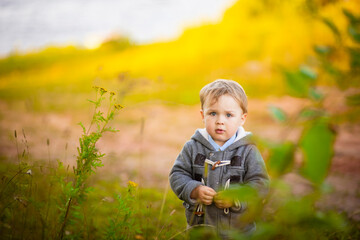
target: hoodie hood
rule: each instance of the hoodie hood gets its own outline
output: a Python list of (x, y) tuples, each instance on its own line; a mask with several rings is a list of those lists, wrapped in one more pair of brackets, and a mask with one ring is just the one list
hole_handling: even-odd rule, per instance
[[(253, 143), (253, 141), (251, 141), (252, 136), (252, 132), (246, 132), (242, 126), (241, 125), (238, 129), (238, 134), (234, 142), (230, 146), (226, 148), (226, 150), (230, 150), (238, 147), (242, 145), (254, 144)], [(206, 147), (207, 148), (213, 150), (213, 148), (211, 144), (208, 140), (209, 135), (205, 128), (201, 129), (197, 129), (193, 136), (190, 138), (200, 143)]]

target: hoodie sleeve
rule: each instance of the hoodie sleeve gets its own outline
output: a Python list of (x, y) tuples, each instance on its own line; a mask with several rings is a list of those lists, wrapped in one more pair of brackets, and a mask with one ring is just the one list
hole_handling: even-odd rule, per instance
[[(260, 152), (255, 145), (251, 145), (250, 149), (246, 157), (245, 163), (245, 167), (246, 171), (244, 178), (244, 184), (251, 187), (255, 188), (258, 192), (260, 198), (264, 198), (267, 194), (269, 190), (269, 177), (267, 172), (266, 167)], [(247, 208), (249, 202), (245, 201), (240, 202), (237, 200), (235, 200), (235, 205), (231, 209), (232, 211), (237, 212), (242, 211)]]
[(245, 162), (245, 170), (246, 172), (244, 178), (244, 183), (258, 190), (258, 192), (261, 197), (265, 197), (267, 195), (269, 188), (269, 178), (264, 161), (262, 157), (260, 152), (255, 145), (251, 145), (251, 147), (247, 155)]
[(192, 205), (193, 205), (197, 202), (189, 197), (191, 193), (197, 186), (202, 185), (202, 183), (193, 179), (192, 176), (192, 164), (190, 147), (189, 141), (183, 148), (176, 160), (171, 170), (169, 178), (171, 188), (178, 197), (180, 199)]

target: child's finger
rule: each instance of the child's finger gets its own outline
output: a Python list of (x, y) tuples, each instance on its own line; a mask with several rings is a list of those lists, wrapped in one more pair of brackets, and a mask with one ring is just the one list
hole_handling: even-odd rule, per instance
[(207, 196), (211, 197), (212, 199), (215, 195), (211, 192), (205, 192), (204, 195)]
[(208, 188), (210, 189), (206, 189), (208, 190), (206, 191), (207, 195), (215, 196), (216, 194), (216, 193), (212, 188)]
[(215, 203), (216, 207), (223, 209), (224, 208), (225, 208), (223, 204), (217, 202)]
[(213, 198), (214, 197), (209, 196), (205, 196), (204, 195), (203, 200), (210, 201), (212, 202)]

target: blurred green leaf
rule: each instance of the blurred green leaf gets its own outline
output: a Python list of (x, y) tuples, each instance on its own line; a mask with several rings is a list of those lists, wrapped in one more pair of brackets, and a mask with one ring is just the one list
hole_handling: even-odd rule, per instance
[(312, 69), (308, 66), (307, 65), (304, 65), (300, 66), (300, 73), (301, 73), (305, 76), (311, 79), (315, 80), (317, 77), (317, 73)]
[(360, 105), (360, 93), (356, 94), (354, 94), (350, 96), (348, 96), (346, 97), (346, 101), (347, 105), (353, 106), (357, 106)]
[(323, 181), (327, 174), (330, 164), (333, 153), (333, 146), (335, 135), (330, 129), (328, 122), (324, 119), (317, 121), (312, 123), (307, 130), (305, 130), (300, 142), (300, 146), (303, 151), (304, 157), (304, 164), (302, 168), (302, 174), (314, 183), (319, 184)]
[(345, 9), (343, 9), (343, 12), (344, 14), (347, 18), (349, 22), (348, 31), (349, 35), (353, 38), (353, 40), (359, 43), (360, 43), (360, 17), (354, 15), (354, 14), (349, 11)]
[(299, 70), (294, 72), (286, 71), (284, 73), (286, 82), (288, 89), (288, 93), (293, 96), (298, 97), (304, 98), (308, 97), (309, 92), (309, 88), (314, 84), (317, 78), (317, 73), (309, 67), (305, 65), (302, 65), (299, 69)]
[(360, 34), (359, 27), (353, 26), (349, 26), (348, 28), (348, 32), (349, 34), (353, 39), (354, 40), (359, 43), (360, 43)]
[(312, 120), (319, 117), (324, 116), (326, 114), (323, 110), (314, 108), (304, 108), (300, 113), (298, 117), (299, 117), (300, 120), (306, 120), (304, 121)]
[(268, 107), (268, 108), (270, 112), (272, 117), (276, 120), (281, 122), (285, 122), (287, 120), (287, 116), (286, 113), (280, 108), (272, 105)]
[(274, 176), (275, 177), (280, 176), (289, 170), (291, 170), (291, 165), (293, 164), (294, 156), (295, 146), (293, 143), (289, 142), (284, 142), (286, 143), (274, 145), (270, 150), (270, 155), (268, 161), (268, 167), (270, 175)]
[(331, 22), (333, 21), (327, 18), (323, 18), (322, 20), (325, 25), (331, 30), (337, 39), (337, 40), (341, 41), (341, 35), (337, 27), (333, 22)]
[(222, 193), (224, 197), (232, 198), (236, 198), (237, 199), (241, 202), (254, 202), (259, 199), (258, 192), (256, 189), (250, 186), (246, 185), (233, 185), (235, 186), (230, 186), (230, 188), (226, 190)]
[(351, 60), (351, 66), (353, 69), (360, 68), (360, 48), (349, 48), (348, 50), (350, 54)]
[(320, 55), (326, 56), (330, 54), (333, 50), (330, 46), (320, 45), (315, 45), (314, 49), (316, 53), (318, 53)]
[(315, 88), (316, 87), (311, 87), (309, 90), (309, 95), (311, 99), (318, 101), (320, 101), (324, 99), (324, 95), (320, 90)]
[(351, 24), (355, 24), (360, 22), (360, 18), (355, 17), (351, 12), (346, 9), (343, 9), (343, 12), (345, 16), (346, 16), (350, 23)]
[(297, 97), (306, 97), (307, 95), (307, 85), (304, 80), (304, 79), (300, 74), (296, 73), (289, 72), (285, 72), (286, 82), (288, 87), (288, 91), (290, 95)]

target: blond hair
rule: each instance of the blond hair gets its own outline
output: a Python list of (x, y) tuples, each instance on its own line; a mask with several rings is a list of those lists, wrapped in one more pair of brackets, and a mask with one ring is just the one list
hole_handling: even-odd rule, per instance
[(201, 106), (202, 110), (206, 101), (211, 100), (211, 102), (215, 101), (216, 102), (220, 96), (228, 94), (229, 95), (235, 99), (239, 104), (243, 112), (243, 113), (247, 113), (247, 97), (244, 90), (240, 84), (232, 80), (220, 79), (219, 79), (206, 85), (200, 90), (200, 96)]

